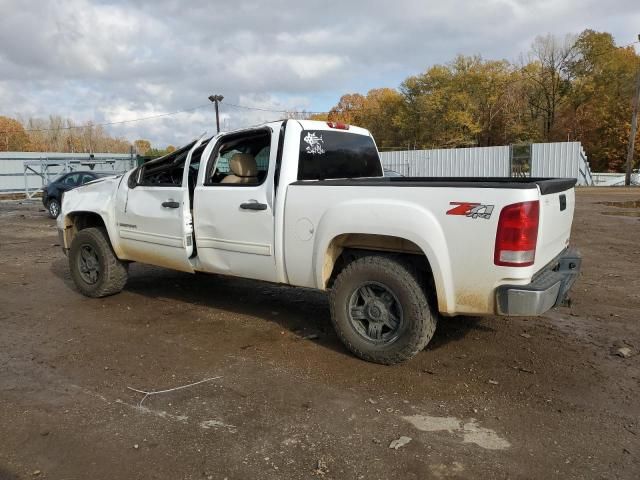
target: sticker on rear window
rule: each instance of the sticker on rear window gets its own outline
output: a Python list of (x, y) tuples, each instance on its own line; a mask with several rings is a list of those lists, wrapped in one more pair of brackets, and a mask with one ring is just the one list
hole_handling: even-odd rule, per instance
[(315, 155), (321, 155), (325, 153), (324, 147), (324, 141), (321, 134), (319, 137), (315, 132), (311, 132), (309, 131), (303, 139), (307, 144), (306, 151), (307, 153)]

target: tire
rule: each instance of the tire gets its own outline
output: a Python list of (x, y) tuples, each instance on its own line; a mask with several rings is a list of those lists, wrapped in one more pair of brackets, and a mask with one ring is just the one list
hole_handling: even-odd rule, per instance
[(425, 288), (425, 282), (421, 280), (419, 273), (406, 262), (400, 258), (378, 255), (372, 255), (359, 258), (351, 262), (338, 274), (330, 294), (330, 305), (332, 322), (339, 338), (350, 351), (360, 358), (371, 362), (388, 365), (396, 364), (408, 360), (424, 349), (434, 335), (438, 317), (432, 313)]
[(69, 265), (72, 279), (80, 292), (86, 296), (96, 298), (112, 295), (120, 292), (126, 284), (128, 273), (127, 265), (119, 260), (114, 253), (105, 230), (98, 228), (87, 228), (78, 232), (73, 240), (69, 253)]
[(60, 203), (56, 198), (49, 200), (47, 206), (48, 213), (51, 218), (56, 219), (58, 216), (60, 212)]

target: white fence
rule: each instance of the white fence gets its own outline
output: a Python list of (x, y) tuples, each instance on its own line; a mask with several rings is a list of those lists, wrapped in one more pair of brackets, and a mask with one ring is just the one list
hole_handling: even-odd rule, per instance
[(384, 167), (395, 171), (405, 176), (416, 177), (505, 177), (509, 176), (510, 166), (510, 147), (505, 145), (500, 147), (420, 150), (384, 152), (380, 154)]
[(105, 171), (117, 173), (122, 173), (134, 167), (137, 159), (130, 154), (97, 153), (92, 155), (84, 153), (79, 154), (48, 152), (0, 152), (0, 193), (19, 192), (32, 192), (43, 187), (62, 173), (69, 171), (86, 170)]
[[(625, 183), (625, 173), (593, 173), (594, 185), (597, 186), (623, 186)], [(631, 185), (640, 185), (640, 173), (633, 173), (631, 176)]]
[[(510, 177), (512, 171), (513, 147), (508, 146), (486, 147), (383, 152), (381, 157), (384, 167), (406, 176), (416, 177), (420, 176), (429, 177)], [(560, 142), (554, 143), (531, 144), (528, 155), (528, 163), (531, 177), (551, 177), (576, 178), (579, 185), (593, 185), (592, 174), (584, 150), (579, 142)]]

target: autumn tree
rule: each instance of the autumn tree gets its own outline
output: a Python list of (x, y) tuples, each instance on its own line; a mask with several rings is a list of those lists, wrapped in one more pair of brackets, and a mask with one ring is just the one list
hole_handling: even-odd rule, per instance
[(478, 56), (458, 56), (448, 64), (430, 66), (424, 73), (408, 77), (397, 90), (388, 88), (374, 89), (365, 95), (354, 93), (343, 95), (329, 113), (328, 118), (362, 126), (372, 131), (380, 148), (442, 148), (502, 145), (551, 141), (577, 140), (582, 142), (594, 170), (621, 171), (625, 158), (629, 134), (635, 71), (640, 67), (640, 58), (632, 47), (618, 48), (611, 34), (586, 30), (577, 36), (556, 37), (551, 35), (537, 37), (527, 55), (517, 64), (502, 60), (485, 60)]
[(337, 105), (330, 110), (328, 116), (328, 120), (343, 122), (349, 124), (359, 124), (361, 117), (359, 116), (363, 109), (365, 98), (362, 94), (346, 94), (341, 97)]
[(631, 101), (633, 94), (635, 74), (640, 65), (640, 58), (631, 47), (617, 48), (611, 34), (586, 29), (576, 40), (576, 57), (569, 67), (573, 80), (570, 101), (564, 112), (561, 125), (569, 138), (581, 141), (589, 155), (592, 167), (596, 170), (622, 171), (626, 156), (631, 114)]
[(151, 149), (151, 143), (147, 140), (142, 139), (138, 139), (133, 142), (134, 148), (138, 155), (145, 156)]
[(486, 61), (478, 56), (469, 57), (459, 56), (448, 65), (436, 65), (427, 70), (424, 74), (410, 77), (400, 86), (406, 105), (403, 123), (409, 143), (419, 145), (424, 148), (476, 146), (489, 146), (509, 142), (520, 136), (519, 126), (523, 119), (518, 113), (519, 99), (515, 92), (514, 85), (518, 80), (518, 72), (508, 61)]
[(29, 142), (29, 138), (24, 128), (20, 122), (14, 119), (0, 115), (0, 151), (23, 151), (28, 150)]
[(29, 150), (37, 152), (89, 153), (101, 152), (106, 153), (129, 153), (131, 145), (128, 141), (109, 135), (102, 126), (95, 125), (91, 122), (84, 125), (77, 125), (74, 121), (57, 116), (51, 116), (47, 119), (37, 118), (30, 118), (23, 122), (29, 138)]

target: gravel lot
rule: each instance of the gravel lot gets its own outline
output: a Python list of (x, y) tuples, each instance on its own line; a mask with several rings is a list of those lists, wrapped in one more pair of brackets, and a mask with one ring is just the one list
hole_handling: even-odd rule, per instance
[[(584, 255), (583, 274), (574, 287), (573, 307), (559, 309), (539, 318), (443, 318), (432, 344), (412, 361), (394, 368), (365, 363), (349, 355), (331, 330), (327, 298), (318, 292), (216, 276), (192, 275), (134, 264), (124, 293), (100, 300), (84, 298), (73, 287), (54, 227), (39, 202), (0, 202), (0, 479), (46, 478), (51, 479), (230, 479), (322, 478), (326, 479), (521, 478), (640, 478), (640, 189), (581, 189), (572, 238)], [(219, 378), (176, 391), (144, 397), (128, 387), (149, 391), (168, 389), (215, 377)], [(412, 440), (396, 449), (389, 445), (404, 436)], [(599, 202), (626, 202), (627, 207)], [(616, 355), (620, 348), (631, 357)]]

